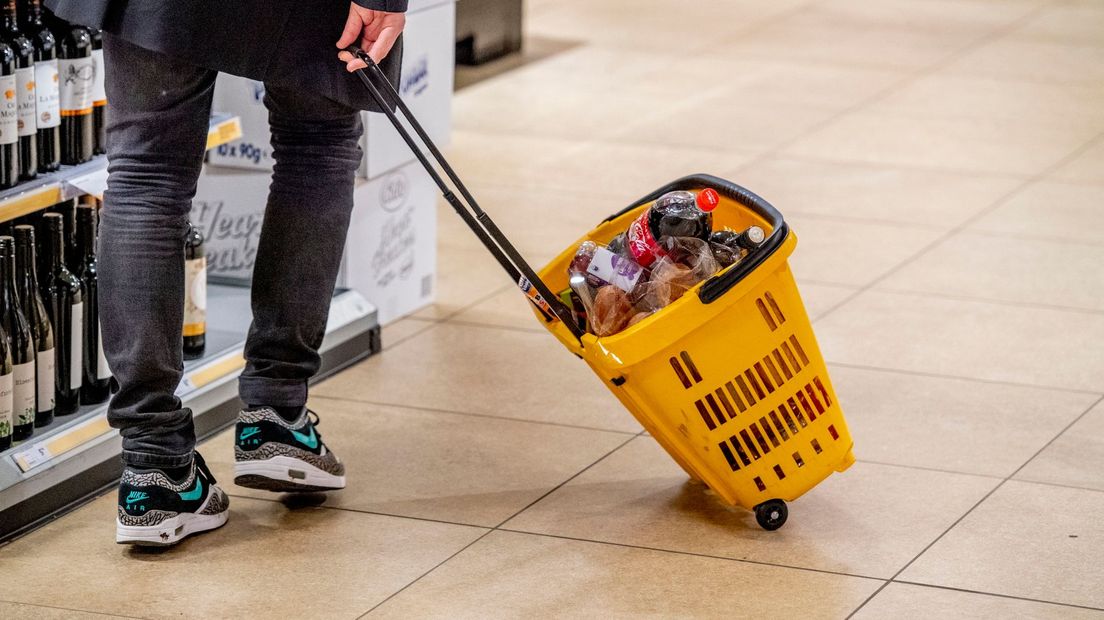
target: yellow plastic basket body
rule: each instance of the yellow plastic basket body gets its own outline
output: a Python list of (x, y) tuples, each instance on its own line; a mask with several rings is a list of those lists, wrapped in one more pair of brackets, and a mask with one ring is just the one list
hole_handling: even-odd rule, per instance
[[(561, 322), (543, 323), (570, 350), (583, 358), (630, 412), (690, 476), (706, 484), (727, 503), (751, 509), (769, 500), (794, 501), (834, 471), (843, 471), (854, 462), (851, 437), (787, 260), (797, 244), (795, 235), (782, 226), (785, 237), (770, 256), (710, 304), (702, 301), (697, 287), (660, 312), (618, 334), (601, 338), (588, 334), (578, 342)], [(579, 244), (587, 238), (604, 244), (626, 228), (648, 204), (642, 204), (602, 224), (575, 243), (541, 271), (540, 276), (554, 292), (568, 288), (567, 268)], [(714, 214), (714, 227), (742, 230), (754, 223), (773, 233), (770, 221), (724, 194)]]

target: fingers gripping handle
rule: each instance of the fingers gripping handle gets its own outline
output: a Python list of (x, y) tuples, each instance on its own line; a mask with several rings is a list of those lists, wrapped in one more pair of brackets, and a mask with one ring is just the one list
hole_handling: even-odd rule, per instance
[[(377, 64), (362, 50), (354, 45), (345, 49), (365, 63), (366, 67), (356, 72), (373, 99), (392, 124), (441, 191), (444, 197), (530, 300), (545, 316), (547, 320), (560, 320), (578, 340), (583, 333), (576, 323), (571, 311), (555, 296), (496, 225), (487, 213), (483, 211), (420, 124), (413, 115)], [(430, 154), (460, 194), (455, 194), (400, 120), (395, 110), (399, 111), (416, 133)]]

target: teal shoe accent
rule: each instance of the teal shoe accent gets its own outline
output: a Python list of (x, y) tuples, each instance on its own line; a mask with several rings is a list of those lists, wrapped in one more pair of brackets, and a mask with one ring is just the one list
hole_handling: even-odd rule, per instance
[(319, 444), (313, 426), (309, 426), (309, 434), (304, 434), (290, 429), (291, 434), (301, 443), (310, 449), (315, 450)]
[(128, 507), (136, 502), (144, 500), (149, 498), (149, 495), (147, 493), (138, 491), (131, 491), (128, 495), (125, 501)]
[(249, 427), (244, 427), (241, 432), (239, 436), (239, 441), (244, 441), (260, 433), (261, 429), (256, 426), (251, 426)]
[(196, 485), (194, 489), (189, 491), (177, 493), (183, 501), (194, 501), (199, 499), (202, 495), (203, 487), (202, 480), (198, 477), (196, 477)]

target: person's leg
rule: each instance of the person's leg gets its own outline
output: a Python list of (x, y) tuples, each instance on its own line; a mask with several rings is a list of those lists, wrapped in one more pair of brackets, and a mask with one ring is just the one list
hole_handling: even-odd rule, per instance
[(123, 440), (123, 460), (129, 466), (143, 468), (183, 468), (191, 465), (195, 439), (192, 415), (174, 394), (182, 375), (182, 334), (184, 295), (184, 240), (189, 213), (204, 155), (213, 90), (216, 73), (137, 47), (105, 32), (106, 89), (111, 102), (107, 124), (109, 179), (104, 201), (99, 246), (99, 297), (105, 355), (120, 387), (109, 405), (108, 419), (113, 427), (120, 429)]
[(296, 90), (267, 87), (265, 101), (269, 111), (275, 165), (252, 280), (253, 319), (245, 349), (247, 365), (240, 378), (240, 395), (245, 404), (297, 410), (307, 402), (307, 382), (321, 366), (318, 349), (322, 342), (353, 205), (354, 178), (362, 155), (358, 142), (362, 132), (359, 112), (340, 104)]
[(240, 397), (249, 407), (241, 413), (236, 430), (235, 481), (238, 485), (281, 492), (330, 490), (345, 487), (344, 465), (325, 447), (315, 429), (316, 421), (305, 408), (308, 380), (320, 369), (318, 349), (323, 338), (352, 209), (354, 180), (361, 154), (358, 143), (362, 131), (358, 111), (310, 94), (269, 87), (264, 100), (269, 110), (275, 167), (253, 275), (252, 290), (253, 321), (245, 348), (247, 365), (240, 380)]

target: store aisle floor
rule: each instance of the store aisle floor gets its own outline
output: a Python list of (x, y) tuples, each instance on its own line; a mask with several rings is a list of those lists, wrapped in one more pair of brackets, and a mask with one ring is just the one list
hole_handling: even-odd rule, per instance
[(747, 511), (726, 509), (685, 476), (588, 370), (545, 333), (491, 259), (450, 210), (441, 205), (439, 302), (384, 329), (385, 352), (320, 384), (311, 396), (326, 439), (348, 463), (349, 489), (294, 500), (235, 487), (230, 473), (231, 437), (225, 432), (201, 447), (233, 499), (229, 525), (163, 552), (114, 545), (114, 496), (99, 499), (0, 549), (0, 617), (285, 617), (826, 617), (1104, 617), (1104, 240), (1104, 5), (1082, 0), (702, 0), (678, 5), (654, 0), (531, 0), (528, 33), (559, 52), (458, 92), (451, 157), (483, 204), (536, 264), (548, 259), (602, 217), (675, 177), (701, 171), (727, 177), (760, 193), (785, 213), (800, 241), (792, 263), (856, 442), (857, 464), (792, 504), (789, 523), (776, 533), (761, 531)]

